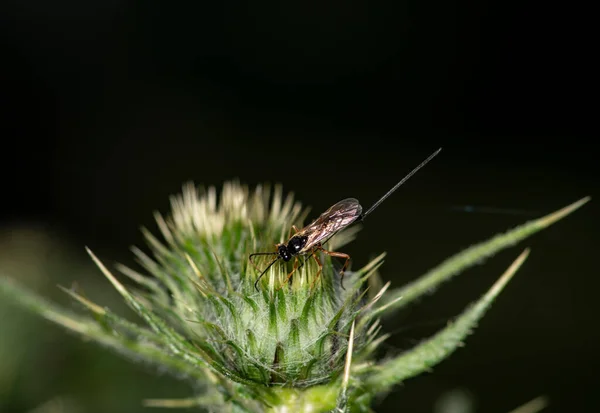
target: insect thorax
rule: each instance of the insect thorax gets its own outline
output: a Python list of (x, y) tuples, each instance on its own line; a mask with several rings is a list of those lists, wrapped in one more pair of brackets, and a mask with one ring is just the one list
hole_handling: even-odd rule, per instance
[(302, 236), (296, 235), (291, 238), (288, 242), (287, 247), (288, 252), (293, 255), (297, 254), (303, 249), (307, 242), (308, 238), (307, 236)]

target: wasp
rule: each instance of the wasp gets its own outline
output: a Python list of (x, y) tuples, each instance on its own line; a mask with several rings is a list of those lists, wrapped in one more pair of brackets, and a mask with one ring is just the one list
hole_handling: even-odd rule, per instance
[[(311, 223), (300, 229), (293, 224), (291, 228), (287, 243), (276, 244), (276, 252), (261, 252), (250, 254), (249, 259), (253, 266), (261, 273), (254, 284), (256, 291), (258, 283), (264, 274), (279, 260), (289, 262), (294, 258), (293, 269), (288, 275), (282, 286), (287, 282), (298, 268), (298, 256), (303, 256), (308, 258), (313, 257), (319, 267), (313, 285), (319, 277), (324, 266), (316, 253), (321, 252), (332, 257), (340, 258), (346, 260), (340, 272), (341, 284), (343, 289), (343, 275), (350, 261), (350, 256), (344, 253), (326, 250), (322, 246), (334, 235), (357, 221), (362, 221), (413, 175), (437, 155), (443, 148), (439, 148), (404, 177), (365, 212), (357, 199), (353, 198), (347, 198), (337, 203), (332, 206)], [(256, 265), (252, 259), (253, 257), (267, 255), (277, 255), (262, 272)]]

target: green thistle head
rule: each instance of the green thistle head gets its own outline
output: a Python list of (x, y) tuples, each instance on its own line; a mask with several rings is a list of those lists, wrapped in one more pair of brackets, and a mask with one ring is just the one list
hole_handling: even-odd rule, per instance
[[(143, 273), (118, 265), (119, 272), (133, 281), (135, 286), (127, 288), (90, 252), (104, 274), (146, 325), (134, 324), (95, 304), (73, 290), (65, 290), (91, 312), (90, 317), (74, 314), (22, 289), (7, 278), (0, 278), (0, 291), (48, 319), (135, 359), (150, 362), (199, 384), (200, 395), (185, 401), (153, 400), (147, 402), (155, 406), (202, 406), (215, 411), (258, 412), (269, 411), (320, 412), (370, 411), (370, 403), (376, 396), (390, 391), (395, 384), (426, 371), (447, 357), (459, 347), (527, 256), (528, 250), (524, 251), (481, 299), (467, 308), (454, 322), (412, 349), (392, 358), (377, 361), (374, 350), (388, 337), (380, 334), (381, 317), (413, 302), (465, 269), (559, 220), (589, 200), (585, 198), (552, 214), (530, 222), (468, 249), (445, 261), (407, 286), (389, 291), (390, 282), (382, 286), (376, 271), (382, 263), (383, 254), (357, 271), (346, 271), (342, 288), (339, 272), (341, 266), (325, 254), (316, 253), (320, 262), (305, 256), (297, 262), (279, 260), (269, 267), (276, 255), (258, 255), (253, 266), (249, 259), (251, 253), (276, 251), (275, 246), (288, 240), (292, 225), (302, 226), (307, 211), (289, 195), (284, 198), (281, 187), (260, 186), (252, 190), (236, 182), (228, 182), (218, 196), (215, 188), (202, 189), (190, 184), (185, 186), (182, 194), (171, 198), (171, 213), (166, 217), (155, 215), (163, 240), (143, 230), (152, 252), (150, 256), (134, 248), (138, 261), (144, 269)], [(357, 227), (351, 227), (329, 239), (328, 249), (336, 251), (356, 235)]]
[[(154, 261), (136, 250), (143, 267), (161, 282), (162, 293), (143, 294), (154, 311), (198, 347), (211, 366), (234, 381), (264, 386), (305, 387), (334, 380), (343, 371), (351, 324), (360, 321), (355, 332), (354, 351), (360, 351), (374, 339), (376, 330), (371, 328), (375, 320), (368, 318), (368, 305), (373, 303), (363, 287), (373, 275), (380, 259), (357, 272), (346, 272), (344, 290), (336, 269), (328, 256), (321, 257), (322, 271), (314, 259), (299, 258), (302, 265), (288, 278), (294, 263), (279, 260), (268, 269), (255, 288), (256, 277), (274, 260), (273, 255), (260, 256), (254, 261), (259, 270), (250, 264), (249, 255), (258, 251), (274, 251), (274, 245), (288, 240), (291, 224), (302, 226), (302, 218), (306, 213), (290, 194), (284, 200), (280, 187), (276, 187), (272, 197), (268, 188), (260, 186), (253, 191), (235, 182), (225, 184), (219, 202), (214, 188), (199, 191), (192, 185), (186, 186), (182, 195), (172, 199), (172, 215), (166, 219), (156, 215), (165, 244), (144, 231), (154, 254)], [(338, 248), (356, 232), (346, 230), (330, 240), (331, 248)], [(131, 275), (133, 270), (121, 268), (124, 273)]]

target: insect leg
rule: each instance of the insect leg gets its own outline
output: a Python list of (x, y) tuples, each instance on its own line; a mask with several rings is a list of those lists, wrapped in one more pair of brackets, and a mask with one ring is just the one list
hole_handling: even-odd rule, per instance
[[(288, 239), (292, 237), (292, 236), (293, 235), (299, 232), (299, 229), (294, 225), (292, 225), (289, 232), (288, 237)], [(294, 233), (292, 234), (292, 230)]]
[(323, 266), (315, 251), (313, 251), (312, 257), (314, 258), (316, 262), (319, 267), (319, 269), (316, 275), (314, 280), (311, 285), (311, 291), (314, 286), (316, 282), (320, 276), (322, 272)]
[(292, 271), (288, 274), (286, 279), (278, 288), (278, 290), (282, 288), (288, 281), (294, 273), (298, 268), (298, 261), (299, 263), (298, 257), (295, 257), (294, 263)]
[(328, 251), (322, 248), (320, 248), (321, 251), (326, 254), (332, 257), (343, 258), (346, 260), (342, 269), (340, 272), (341, 279), (340, 281), (342, 289), (346, 290), (345, 289), (343, 285), (343, 279), (344, 273), (348, 266), (350, 260), (350, 256), (347, 254), (338, 252)]
[(318, 249), (313, 249), (313, 250), (310, 255), (306, 256), (305, 255), (301, 265), (299, 266), (298, 270), (302, 268), (310, 258), (314, 255), (317, 250)]
[(301, 269), (312, 256), (314, 254), (314, 250), (312, 254), (307, 257), (305, 257), (298, 269), (298, 270)]

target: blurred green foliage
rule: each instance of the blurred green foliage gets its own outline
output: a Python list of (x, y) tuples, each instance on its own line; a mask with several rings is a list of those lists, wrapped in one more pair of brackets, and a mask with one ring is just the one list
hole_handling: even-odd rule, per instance
[[(117, 355), (71, 334), (65, 334), (65, 330), (2, 300), (0, 306), (0, 412), (5, 413), (131, 413), (149, 411), (142, 406), (142, 400), (149, 397), (168, 397), (188, 395), (190, 390), (186, 385), (147, 366), (125, 362)], [(84, 289), (109, 307), (122, 314), (131, 314), (120, 298), (99, 274), (82, 249), (77, 250), (58, 234), (41, 227), (23, 227), (4, 228), (0, 238), (0, 274), (18, 274), (18, 281), (36, 292), (68, 306), (74, 306), (73, 301), (58, 289), (56, 285), (70, 286), (74, 279), (79, 281)]]

